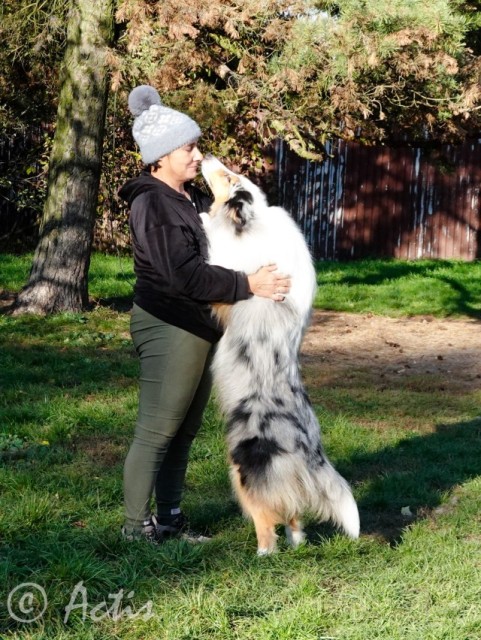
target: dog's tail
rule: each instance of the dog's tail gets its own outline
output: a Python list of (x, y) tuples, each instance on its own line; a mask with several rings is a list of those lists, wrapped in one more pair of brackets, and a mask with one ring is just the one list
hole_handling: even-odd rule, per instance
[(256, 468), (247, 469), (235, 455), (233, 463), (243, 489), (250, 501), (279, 515), (280, 521), (287, 522), (292, 518), (300, 517), (303, 512), (309, 512), (320, 521), (331, 521), (352, 538), (359, 538), (360, 520), (357, 506), (348, 483), (336, 470), (325, 456), (316, 456), (316, 464), (307, 464), (303, 456), (296, 454), (281, 453), (271, 457), (268, 466), (260, 464), (262, 458), (257, 457)]
[(315, 467), (312, 461), (308, 466), (300, 456), (293, 456), (288, 462), (291, 467), (291, 485), (294, 495), (290, 496), (290, 486), (278, 487), (284, 492), (286, 504), (292, 508), (289, 503), (292, 499), (299, 500), (306, 510), (310, 512), (320, 521), (331, 521), (346, 533), (350, 538), (359, 538), (360, 522), (358, 509), (349, 485), (328, 460), (323, 452), (322, 455), (316, 456)]
[(351, 538), (358, 538), (360, 530), (360, 520), (357, 506), (348, 483), (336, 470), (326, 458), (315, 474), (315, 493), (310, 493), (309, 497), (310, 503), (310, 509), (321, 520), (331, 520)]

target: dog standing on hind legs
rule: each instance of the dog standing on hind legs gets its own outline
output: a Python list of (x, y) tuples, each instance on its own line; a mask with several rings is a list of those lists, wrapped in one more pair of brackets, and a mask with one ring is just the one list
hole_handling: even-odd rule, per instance
[(232, 483), (244, 513), (254, 521), (260, 556), (276, 550), (276, 525), (285, 524), (288, 542), (295, 547), (305, 540), (300, 518), (308, 511), (320, 521), (330, 520), (352, 538), (358, 538), (360, 528), (358, 509), (348, 484), (331, 465), (322, 448), (319, 424), (303, 385), (299, 368), (299, 351), (304, 333), (308, 325), (316, 286), (316, 277), (310, 254), (302, 234), (288, 213), (280, 207), (269, 207), (262, 191), (248, 179), (229, 170), (213, 156), (207, 156), (202, 163), (202, 172), (214, 195), (214, 201), (209, 213), (201, 214), (209, 241), (209, 262), (251, 274), (266, 264), (276, 264), (279, 270), (291, 276), (292, 286), (284, 301), (278, 302), (255, 296), (232, 305), (214, 305), (214, 310), (225, 328), (213, 361), (214, 382), (227, 425), (227, 440)]

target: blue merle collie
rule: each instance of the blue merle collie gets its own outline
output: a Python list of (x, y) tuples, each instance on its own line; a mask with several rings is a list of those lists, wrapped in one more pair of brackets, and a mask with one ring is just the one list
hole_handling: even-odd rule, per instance
[(307, 511), (319, 520), (330, 520), (355, 539), (359, 534), (359, 513), (349, 486), (328, 460), (321, 445), (319, 424), (302, 383), (298, 361), (302, 337), (308, 325), (316, 286), (315, 270), (304, 238), (293, 220), (283, 208), (268, 206), (264, 194), (248, 179), (229, 170), (214, 157), (208, 155), (202, 163), (202, 172), (214, 195), (214, 202), (209, 213), (201, 213), (211, 249), (208, 262), (252, 274), (265, 264), (275, 263), (280, 271), (291, 276), (292, 286), (283, 303), (255, 296), (232, 305), (216, 305), (214, 309), (226, 329), (219, 343), (213, 365), (214, 381), (219, 401), (227, 422), (227, 438), (232, 481), (239, 501), (246, 515), (252, 518), (256, 529), (259, 556), (271, 553), (276, 549), (275, 525), (285, 524), (288, 541), (295, 547), (305, 540), (300, 518)]

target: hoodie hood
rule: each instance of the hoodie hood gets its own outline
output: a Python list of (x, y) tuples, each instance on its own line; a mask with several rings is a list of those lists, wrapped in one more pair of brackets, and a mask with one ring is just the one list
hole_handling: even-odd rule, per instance
[(118, 192), (119, 197), (126, 201), (130, 207), (135, 198), (140, 194), (164, 188), (166, 190), (174, 196), (176, 192), (167, 185), (151, 175), (148, 171), (142, 171), (139, 176), (128, 180), (120, 189)]

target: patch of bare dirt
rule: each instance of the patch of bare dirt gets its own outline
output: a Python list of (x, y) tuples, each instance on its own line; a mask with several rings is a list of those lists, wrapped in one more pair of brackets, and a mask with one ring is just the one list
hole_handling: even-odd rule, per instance
[(481, 386), (481, 321), (472, 319), (437, 319), (430, 317), (392, 318), (363, 314), (351, 314), (327, 312), (314, 310), (311, 325), (305, 337), (302, 349), (302, 361), (308, 365), (320, 364), (332, 383), (360, 373), (367, 375), (370, 383), (390, 384), (400, 380), (428, 378), (444, 381), (450, 389), (462, 391), (479, 390)]
[[(301, 353), (304, 380), (312, 398), (318, 388), (342, 388), (355, 397), (365, 398), (373, 388), (377, 391), (405, 389), (430, 393), (441, 402), (445, 395), (477, 393), (481, 388), (481, 321), (473, 319), (437, 319), (430, 317), (392, 318), (363, 314), (352, 314), (314, 311), (311, 326), (305, 336)], [(455, 508), (456, 493), (449, 503), (440, 505), (441, 496), (469, 479), (479, 468), (468, 454), (471, 447), (479, 448), (479, 421), (442, 425), (409, 414), (410, 403), (397, 410), (394, 406), (392, 418), (396, 425), (414, 429), (419, 433), (410, 449), (404, 441), (367, 454), (360, 451), (348, 477), (353, 484), (374, 480), (379, 483), (394, 473), (398, 474), (396, 489), (388, 481), (387, 490), (392, 497), (392, 503), (360, 504), (363, 534), (395, 544), (399, 542), (405, 529), (421, 518), (433, 520), (439, 515)], [(429, 496), (424, 505), (417, 506), (417, 499), (412, 497), (412, 477), (420, 458), (431, 447), (434, 456), (424, 463), (431, 471), (420, 480)], [(390, 417), (373, 422), (370, 416), (360, 413), (355, 422), (380, 429), (391, 426)], [(438, 469), (437, 457), (449, 451), (444, 469)], [(458, 459), (470, 459), (465, 471)]]
[(92, 435), (80, 438), (72, 443), (72, 447), (75, 451), (83, 453), (92, 462), (100, 467), (110, 468), (115, 466), (123, 461), (125, 457), (125, 443), (112, 442), (111, 437)]

